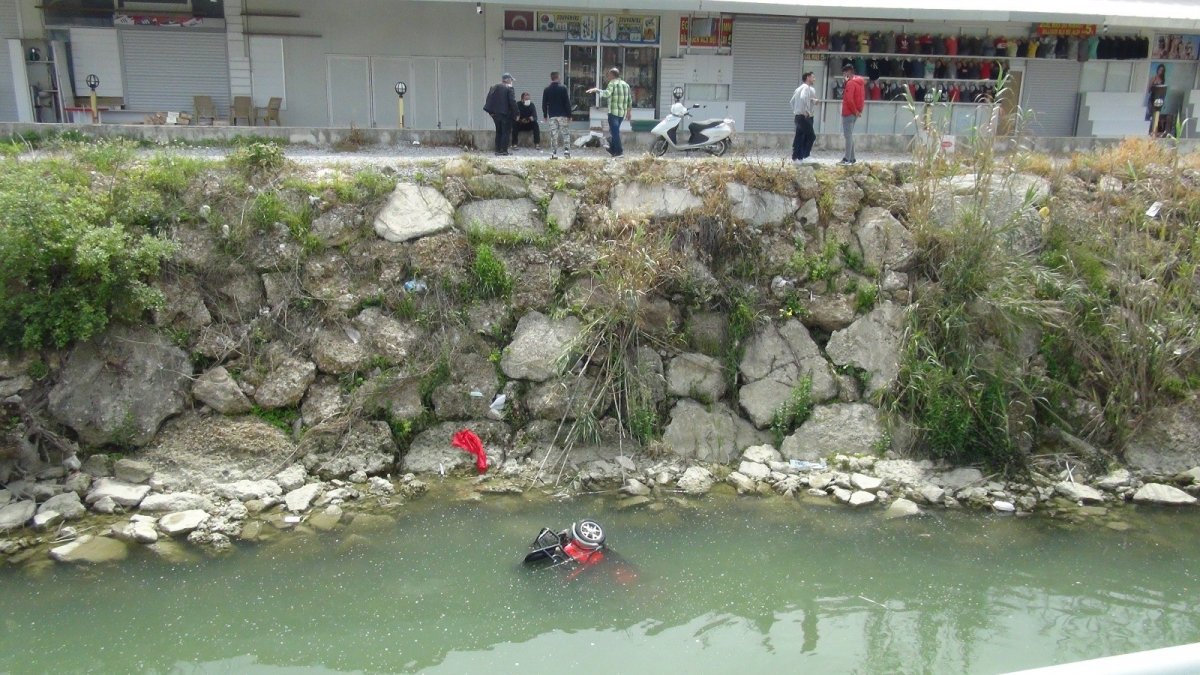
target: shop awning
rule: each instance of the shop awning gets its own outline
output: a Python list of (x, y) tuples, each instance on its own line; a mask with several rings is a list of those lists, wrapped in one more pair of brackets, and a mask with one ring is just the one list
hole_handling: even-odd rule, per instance
[[(519, 3), (525, 7), (674, 12), (763, 14), (770, 15), (907, 21), (988, 22), (1008, 22), (1023, 23), (1056, 22), (1093, 24), (1117, 27), (1154, 28), (1172, 32), (1200, 31), (1200, 0), (1001, 0), (994, 2), (951, 0), (820, 0), (800, 2), (793, 0), (657, 0), (642, 7), (627, 0), (533, 0)], [(509, 8), (510, 3), (483, 3)], [(475, 0), (451, 0), (470, 2)]]

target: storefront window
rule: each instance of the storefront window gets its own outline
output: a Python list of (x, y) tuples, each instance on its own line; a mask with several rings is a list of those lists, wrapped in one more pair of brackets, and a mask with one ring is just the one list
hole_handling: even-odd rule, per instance
[(564, 84), (568, 89), (572, 106), (572, 119), (576, 121), (587, 121), (589, 113), (589, 108), (595, 105), (595, 95), (584, 93), (589, 89), (595, 87), (597, 82), (596, 73), (597, 48), (590, 46), (567, 45), (565, 49), (565, 61), (567, 65), (567, 70)]

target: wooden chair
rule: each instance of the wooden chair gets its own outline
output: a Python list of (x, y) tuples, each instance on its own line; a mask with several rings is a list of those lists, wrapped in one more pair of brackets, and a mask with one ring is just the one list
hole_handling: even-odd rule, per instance
[(255, 123), (255, 110), (253, 106), (251, 97), (247, 96), (234, 96), (231, 110), (231, 124), (236, 125), (239, 119), (244, 119), (247, 125), (253, 126)]
[(196, 124), (201, 124), (204, 119), (207, 119), (209, 124), (214, 124), (216, 120), (215, 105), (211, 96), (194, 96), (194, 115)]
[(267, 107), (256, 107), (255, 110), (257, 120), (262, 122), (269, 127), (273, 120), (276, 126), (280, 126), (279, 114), (282, 103), (282, 97), (270, 97)]

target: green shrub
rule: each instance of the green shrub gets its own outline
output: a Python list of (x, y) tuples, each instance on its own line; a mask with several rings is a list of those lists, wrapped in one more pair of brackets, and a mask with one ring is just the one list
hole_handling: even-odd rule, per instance
[(774, 437), (776, 447), (780, 446), (785, 438), (806, 421), (812, 413), (814, 404), (812, 398), (812, 376), (805, 375), (793, 388), (787, 401), (775, 410), (771, 425), (771, 430)]
[(276, 144), (262, 141), (254, 141), (236, 148), (228, 157), (228, 161), (231, 166), (245, 174), (272, 173), (284, 167), (285, 159), (282, 147)]
[(474, 259), (471, 269), (471, 289), (474, 296), (480, 298), (501, 298), (508, 297), (512, 290), (513, 282), (507, 271), (505, 264), (496, 254), (490, 245), (482, 243), (476, 246)]
[(365, 202), (371, 202), (382, 199), (387, 196), (394, 190), (398, 180), (395, 175), (387, 175), (376, 169), (366, 169), (355, 173), (353, 182), (358, 194), (355, 200)]
[(300, 411), (294, 407), (267, 409), (254, 405), (250, 413), (287, 434), (291, 434), (295, 423), (300, 417)]
[(0, 344), (9, 347), (35, 348), (50, 345), (63, 347), (76, 340), (85, 340), (104, 330), (115, 315), (134, 316), (161, 303), (162, 297), (146, 283), (158, 274), (160, 263), (175, 250), (171, 242), (128, 229), (119, 220), (111, 221), (105, 205), (84, 185), (76, 183), (72, 173), (64, 177), (39, 165), (12, 166), (0, 178), (0, 213), (4, 214), (4, 227), (0, 228)]

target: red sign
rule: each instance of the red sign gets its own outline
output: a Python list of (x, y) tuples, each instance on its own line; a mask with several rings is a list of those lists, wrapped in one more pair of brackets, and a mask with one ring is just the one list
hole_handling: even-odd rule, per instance
[(520, 31), (535, 31), (535, 13), (532, 11), (506, 10), (504, 13), (504, 22), (505, 30)]
[(700, 18), (695, 19), (695, 30), (693, 30), (689, 17), (680, 17), (679, 46), (684, 47), (711, 47), (730, 48), (732, 43), (733, 17), (722, 17), (718, 19)]
[(1037, 26), (1037, 34), (1041, 36), (1060, 36), (1089, 37), (1096, 34), (1097, 30), (1097, 26), (1093, 24), (1044, 23), (1039, 23)]

